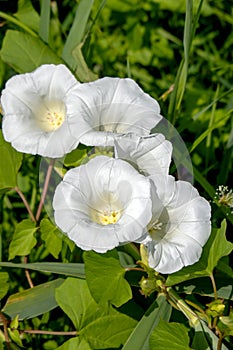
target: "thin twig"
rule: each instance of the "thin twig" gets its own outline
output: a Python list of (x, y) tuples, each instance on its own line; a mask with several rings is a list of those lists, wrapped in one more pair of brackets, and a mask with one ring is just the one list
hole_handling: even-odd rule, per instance
[[(28, 283), (30, 287), (30, 288), (34, 288), (34, 284), (33, 283), (29, 272), (28, 269), (25, 269), (25, 273)], [(24, 259), (23, 258), (25, 264), (27, 264), (28, 260), (27, 256), (25, 256)]]
[(51, 331), (35, 330), (20, 330), (20, 333), (35, 334), (41, 334), (58, 335), (62, 335), (73, 336), (77, 336), (77, 331), (72, 331), (68, 332), (67, 330), (67, 332), (63, 331)]
[(50, 180), (51, 176), (55, 161), (55, 159), (51, 159), (48, 168), (46, 176), (42, 193), (40, 201), (36, 215), (36, 221), (38, 221), (40, 217), (45, 200), (46, 195), (47, 193)]
[(36, 218), (35, 218), (29, 205), (27, 200), (21, 190), (16, 186), (14, 189), (18, 194), (22, 200), (28, 212), (30, 217), (33, 222), (36, 222)]
[(222, 335), (223, 334), (219, 333), (219, 337), (217, 346), (217, 350), (221, 350), (222, 348)]
[(10, 350), (11, 349), (10, 344), (10, 339), (8, 335), (8, 329), (7, 331), (8, 326), (7, 324), (7, 320), (3, 314), (4, 313), (0, 312), (0, 320), (2, 320), (3, 324), (3, 329), (6, 345), (8, 350)]

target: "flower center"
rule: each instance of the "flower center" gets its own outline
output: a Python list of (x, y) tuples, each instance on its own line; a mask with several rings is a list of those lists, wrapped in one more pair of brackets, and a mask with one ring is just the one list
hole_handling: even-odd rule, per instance
[(153, 239), (153, 235), (157, 233), (159, 230), (160, 232), (162, 228), (162, 224), (163, 225), (161, 221), (160, 223), (158, 219), (148, 225), (148, 232), (152, 237)]
[(65, 104), (61, 101), (57, 102), (55, 102), (47, 103), (46, 106), (42, 106), (38, 109), (36, 117), (36, 120), (38, 125), (43, 131), (47, 132), (51, 132), (56, 130), (61, 127), (65, 119), (66, 111)]
[(117, 210), (113, 210), (113, 211), (96, 212), (93, 218), (96, 223), (103, 225), (116, 224), (118, 220), (119, 220), (121, 216), (121, 212)]

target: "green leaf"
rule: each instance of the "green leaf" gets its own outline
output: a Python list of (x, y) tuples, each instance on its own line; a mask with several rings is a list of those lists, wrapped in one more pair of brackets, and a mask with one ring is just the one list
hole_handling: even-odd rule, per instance
[(169, 321), (172, 309), (171, 305), (167, 301), (165, 295), (160, 295), (153, 303), (147, 311), (131, 334), (124, 346), (122, 350), (150, 350), (149, 343), (149, 339), (152, 332), (158, 323), (160, 319), (167, 321)]
[(83, 329), (79, 333), (79, 335), (84, 337), (84, 339), (87, 339), (92, 349), (108, 349), (118, 347), (123, 344), (124, 344), (133, 329), (136, 325), (136, 321), (123, 314), (118, 313), (114, 315), (108, 315), (100, 317), (88, 325)]
[(10, 337), (18, 346), (23, 347), (23, 345), (20, 335), (19, 331), (16, 329), (10, 329), (13, 328), (14, 327), (11, 327), (11, 328), (8, 328), (9, 335)]
[(98, 305), (92, 297), (89, 291), (86, 281), (72, 278), (68, 278), (56, 291), (56, 299), (58, 304), (71, 319), (78, 331), (80, 340), (85, 339), (90, 345), (91, 349), (100, 349), (118, 347), (125, 342), (132, 330), (136, 326), (136, 321), (125, 315), (118, 312), (110, 306), (106, 305)]
[(20, 73), (31, 72), (39, 66), (43, 64), (58, 64), (63, 63), (61, 59), (42, 41), (37, 37), (32, 36), (28, 34), (14, 30), (8, 30), (5, 35), (2, 46), (1, 52), (0, 52), (2, 60), (14, 68), (16, 72)]
[(220, 322), (219, 321), (218, 326), (221, 332), (224, 336), (225, 337), (230, 335), (233, 336), (233, 312), (231, 311), (230, 310), (229, 316), (223, 316), (219, 318)]
[(225, 218), (221, 223), (221, 227), (215, 232), (215, 236), (212, 243), (209, 251), (208, 260), (208, 265), (207, 270), (209, 274), (213, 272), (213, 270), (217, 265), (218, 261), (224, 256), (226, 256), (230, 254), (233, 249), (233, 244), (230, 242), (226, 240), (226, 228), (227, 226)]
[(59, 347), (55, 350), (92, 350), (88, 343), (83, 339), (80, 341), (79, 337), (75, 337), (70, 339), (64, 343)]
[(124, 278), (125, 273), (125, 269), (120, 265), (119, 258), (116, 250), (112, 250), (104, 254), (99, 254), (92, 251), (84, 252), (83, 259), (84, 257), (85, 265), (86, 279), (90, 290), (93, 297), (97, 303), (103, 303), (107, 301), (118, 307), (125, 303), (132, 298), (132, 292), (129, 284)]
[(41, 237), (45, 242), (46, 249), (57, 259), (60, 252), (61, 252), (62, 246), (62, 242), (61, 235), (59, 230), (56, 226), (52, 224), (50, 220), (46, 218), (43, 218), (40, 224)]
[(85, 280), (76, 279), (72, 278), (67, 278), (65, 282), (56, 290), (56, 299), (58, 304), (62, 309), (69, 317), (72, 321), (77, 330), (79, 330), (84, 327), (90, 321), (94, 318), (98, 316), (100, 308), (91, 296), (87, 284)]
[(9, 288), (9, 286), (8, 282), (9, 276), (7, 272), (0, 272), (0, 299), (2, 299), (6, 294)]
[(25, 256), (29, 254), (32, 248), (36, 245), (37, 241), (35, 237), (34, 238), (34, 234), (37, 230), (36, 223), (32, 222), (30, 219), (25, 219), (16, 225), (16, 228), (12, 239), (10, 243), (9, 250), (9, 260), (13, 259), (17, 255), (21, 256)]
[[(195, 327), (195, 332), (192, 344), (191, 345), (193, 349), (198, 350), (213, 350), (218, 349), (218, 342), (219, 338), (214, 334), (206, 324), (204, 321), (200, 320), (200, 321)], [(222, 350), (229, 350), (222, 342), (221, 349)]]
[(29, 263), (18, 263), (4, 262), (0, 262), (0, 266), (4, 267), (15, 268), (20, 268), (38, 271), (48, 273), (54, 273), (63, 275), (72, 276), (85, 279), (85, 277), (84, 264), (80, 263), (59, 263), (55, 262)]
[(183, 325), (175, 322), (169, 323), (161, 319), (159, 323), (151, 335), (150, 340), (150, 344), (151, 350), (165, 350), (169, 349), (176, 350), (190, 350), (189, 343), (188, 329)]
[(86, 27), (90, 12), (92, 8), (94, 1), (95, 0), (81, 0), (78, 6), (76, 11), (76, 15), (73, 21), (73, 23), (63, 49), (62, 57), (66, 63), (70, 66), (71, 69), (75, 71), (78, 64), (76, 60), (73, 56), (73, 52), (76, 47), (80, 44), (83, 39), (84, 34), (86, 29)]
[[(195, 278), (195, 279), (184, 282), (176, 286), (176, 289), (177, 293), (193, 294), (197, 294), (205, 296), (214, 297), (213, 286), (209, 277), (202, 277), (200, 278)], [(219, 298), (233, 300), (233, 291), (232, 278), (233, 277), (229, 278), (220, 273), (219, 268), (219, 264), (217, 267), (217, 271), (214, 277), (215, 277), (215, 281), (217, 286), (217, 294)]]
[(182, 282), (188, 280), (199, 277), (210, 276), (214, 269), (217, 265), (219, 260), (224, 256), (229, 255), (233, 249), (233, 244), (227, 241), (225, 233), (226, 233), (226, 220), (223, 220), (220, 229), (213, 229), (210, 237), (208, 241), (203, 250), (202, 256), (198, 262), (190, 266), (186, 267), (179, 271), (170, 275), (166, 281), (166, 285), (174, 285)]
[(14, 14), (15, 17), (30, 28), (37, 33), (39, 29), (39, 16), (37, 12), (32, 5), (32, 2), (29, 0), (19, 0), (18, 3), (18, 9), (17, 13)]
[(5, 306), (2, 311), (8, 315), (12, 319), (17, 315), (19, 315), (19, 320), (29, 319), (45, 313), (57, 307), (57, 304), (54, 296), (56, 288), (62, 284), (64, 280), (62, 279), (56, 279), (56, 280), (48, 282), (12, 295), (9, 297)]
[(87, 157), (87, 149), (76, 149), (74, 150), (68, 154), (66, 156), (64, 160), (64, 165), (67, 166), (79, 166), (85, 157)]
[(5, 141), (2, 134), (2, 132), (0, 129), (0, 155), (1, 153), (0, 162), (0, 191), (6, 191), (17, 186), (17, 174), (22, 162), (23, 155), (15, 150), (11, 145), (11, 144)]
[(88, 67), (84, 59), (82, 52), (82, 48), (83, 44), (82, 43), (79, 45), (73, 50), (72, 55), (77, 63), (75, 73), (79, 80), (83, 82), (89, 82), (98, 79), (98, 76), (91, 71)]

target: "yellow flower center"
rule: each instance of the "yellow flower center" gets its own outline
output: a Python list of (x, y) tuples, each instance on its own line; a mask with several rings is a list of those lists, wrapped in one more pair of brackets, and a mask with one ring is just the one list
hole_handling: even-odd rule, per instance
[(38, 125), (43, 131), (47, 132), (51, 132), (56, 130), (60, 128), (64, 121), (65, 120), (66, 112), (65, 104), (61, 101), (57, 102), (51, 102), (46, 104), (46, 106), (41, 106), (37, 111), (36, 120)]
[(118, 220), (119, 220), (121, 216), (121, 212), (116, 210), (112, 210), (114, 211), (102, 212), (96, 212), (94, 216), (93, 215), (93, 220), (97, 223), (103, 225), (116, 224)]

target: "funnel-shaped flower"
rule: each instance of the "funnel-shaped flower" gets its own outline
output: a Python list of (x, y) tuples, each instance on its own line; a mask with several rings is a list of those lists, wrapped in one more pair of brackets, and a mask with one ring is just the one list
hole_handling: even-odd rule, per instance
[(158, 102), (147, 94), (143, 92), (141, 88), (132, 80), (127, 78), (125, 79), (105, 77), (90, 83), (86, 83), (76, 87), (76, 98), (73, 99), (73, 108), (74, 114), (78, 107), (82, 117), (80, 124), (80, 128), (83, 134), (80, 140), (82, 143), (91, 146), (113, 146), (114, 142), (114, 138), (117, 134), (133, 132), (139, 135), (148, 135), (153, 127), (161, 120), (160, 109)]
[(68, 236), (72, 240), (80, 247), (85, 250), (94, 250), (102, 253), (126, 242), (138, 240), (146, 232), (145, 228), (151, 219), (151, 211), (150, 180), (137, 172), (132, 166), (123, 160), (111, 158), (104, 156), (97, 156), (87, 163), (76, 168), (69, 170), (65, 175), (63, 180), (56, 189), (53, 202), (55, 222)]
[[(12, 146), (19, 151), (32, 154), (37, 154), (54, 158), (60, 157), (74, 149), (78, 144), (78, 135), (79, 131), (77, 114), (71, 116), (70, 111), (72, 96), (72, 89), (79, 84), (75, 78), (67, 68), (63, 65), (51, 65), (42, 65), (33, 72), (14, 76), (8, 81), (1, 97), (1, 103), (3, 111), (3, 133), (6, 140), (12, 143)], [(71, 131), (74, 127), (76, 131), (76, 137), (72, 136)]]
[[(172, 176), (162, 177), (156, 175), (150, 177), (154, 186), (154, 195), (152, 199), (153, 212), (151, 221), (148, 226), (148, 230), (149, 234), (142, 243), (146, 245), (148, 253), (148, 259), (149, 265), (157, 271), (163, 273), (172, 273), (179, 270), (184, 266), (191, 265), (200, 259), (202, 248), (208, 239), (210, 234), (211, 228), (210, 218), (211, 214), (209, 204), (190, 183), (183, 181), (176, 181)], [(164, 207), (158, 216), (157, 204), (158, 196)]]
[(147, 136), (138, 136), (134, 134), (126, 134), (116, 138), (114, 143), (115, 145), (115, 156), (128, 161), (138, 168), (139, 171), (145, 175), (149, 175), (160, 174), (161, 176), (168, 175), (172, 152), (172, 144), (161, 134), (154, 134)]

